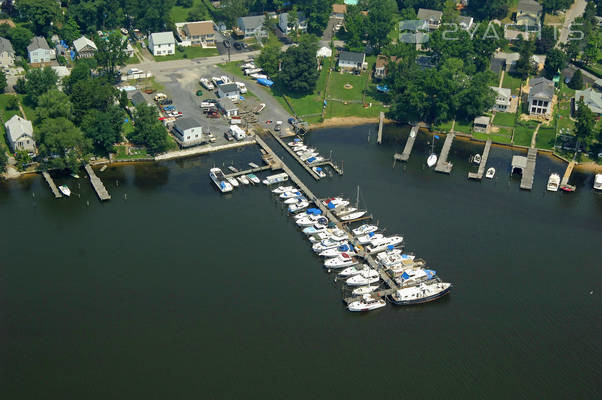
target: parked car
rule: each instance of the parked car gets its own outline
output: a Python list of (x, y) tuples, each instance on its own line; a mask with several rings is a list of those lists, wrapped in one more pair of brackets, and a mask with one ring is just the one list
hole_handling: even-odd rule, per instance
[(224, 136), (228, 141), (233, 141), (234, 139), (234, 137), (229, 133), (231, 132), (226, 132), (225, 131)]
[(203, 108), (210, 108), (214, 107), (214, 103), (207, 101), (202, 101), (200, 107)]

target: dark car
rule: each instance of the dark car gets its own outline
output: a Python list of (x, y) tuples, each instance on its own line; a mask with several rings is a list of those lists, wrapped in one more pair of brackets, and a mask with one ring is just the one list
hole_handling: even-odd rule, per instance
[(235, 42), (233, 45), (235, 49), (240, 50), (244, 49), (243, 48), (243, 44), (240, 42)]

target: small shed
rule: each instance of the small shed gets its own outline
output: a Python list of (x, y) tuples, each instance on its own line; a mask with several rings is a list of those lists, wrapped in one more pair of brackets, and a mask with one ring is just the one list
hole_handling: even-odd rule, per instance
[(476, 132), (487, 133), (489, 129), (491, 119), (487, 116), (479, 116), (474, 119), (473, 124), (473, 130)]
[(218, 99), (218, 106), (220, 110), (221, 110), (226, 117), (230, 118), (238, 115), (238, 107), (234, 105), (234, 104), (229, 98), (225, 97)]
[(140, 91), (135, 91), (131, 98), (131, 101), (132, 103), (135, 107), (141, 104), (147, 104), (147, 102), (143, 95)]

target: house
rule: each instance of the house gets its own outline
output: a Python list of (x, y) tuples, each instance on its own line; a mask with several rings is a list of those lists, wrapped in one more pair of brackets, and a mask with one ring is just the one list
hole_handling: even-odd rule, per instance
[(182, 42), (189, 42), (191, 46), (200, 46), (204, 48), (209, 47), (215, 47), (216, 45), (215, 25), (213, 21), (199, 21), (195, 22), (184, 23), (179, 30), (178, 28), (178, 33)]
[(511, 102), (511, 89), (505, 88), (494, 87), (490, 87), (496, 94), (495, 104), (491, 110), (501, 112), (506, 112), (510, 108)]
[(427, 22), (430, 30), (434, 30), (438, 29), (441, 23), (442, 15), (443, 15), (442, 11), (427, 9), (419, 8), (417, 15), (417, 19), (422, 20)]
[(70, 70), (65, 66), (51, 66), (51, 69), (56, 73), (59, 80), (70, 75)]
[(338, 64), (340, 69), (343, 71), (347, 71), (351, 72), (356, 71), (360, 71), (368, 67), (365, 61), (365, 54), (361, 53), (342, 51), (339, 55), (339, 60)]
[(49, 46), (44, 37), (36, 36), (31, 41), (29, 45), (27, 46), (28, 56), (30, 63), (33, 64), (47, 63), (55, 58), (55, 52)]
[(73, 41), (73, 46), (77, 54), (77, 58), (89, 58), (93, 57), (98, 49), (96, 45), (93, 41), (89, 39), (83, 36)]
[(422, 54), (418, 54), (416, 58), (415, 62), (420, 68), (424, 70), (425, 69), (434, 68), (435, 67), (435, 63), (433, 57), (433, 56), (426, 55)]
[(236, 83), (227, 83), (218, 85), (218, 98), (227, 98), (233, 101), (239, 100), (240, 93), (240, 89)]
[(597, 117), (602, 116), (602, 94), (596, 91), (591, 88), (584, 90), (576, 90), (574, 99), (575, 103), (575, 110), (579, 109), (578, 108), (578, 104), (579, 100), (583, 101)]
[(226, 117), (230, 118), (234, 116), (238, 116), (238, 109), (230, 99), (226, 97), (225, 97), (218, 99), (218, 107)]
[(473, 17), (465, 16), (458, 16), (457, 21), (458, 25), (463, 29), (467, 30), (471, 29), (472, 25), (473, 25), (474, 21)]
[(516, 62), (520, 59), (520, 54), (516, 52), (512, 53), (498, 52), (494, 54), (492, 64), (500, 64), (502, 69), (507, 72), (511, 71), (516, 66)]
[(519, 0), (517, 8), (516, 21), (517, 25), (524, 25), (535, 26), (539, 25), (541, 20), (543, 8), (541, 4), (534, 0)]
[(0, 37), (0, 67), (6, 67), (13, 66), (15, 59), (15, 52), (10, 41), (5, 38)]
[(596, 79), (598, 80), (594, 81), (594, 85), (600, 89), (602, 90), (602, 78), (600, 79)]
[(399, 38), (400, 42), (407, 43), (414, 43), (419, 44), (426, 43), (429, 39), (429, 25), (426, 21), (422, 20), (404, 20), (399, 22)]
[(293, 30), (301, 32), (307, 31), (307, 20), (304, 13), (299, 11), (297, 14), (297, 21), (293, 27), (289, 27), (289, 13), (281, 13), (278, 17), (278, 25), (280, 29), (283, 33), (288, 34)]
[(378, 79), (382, 79), (386, 78), (387, 68), (389, 61), (397, 63), (402, 60), (394, 56), (389, 57), (382, 55), (377, 56), (375, 65), (374, 78)]
[(528, 109), (530, 115), (550, 115), (552, 111), (552, 105), (554, 94), (554, 83), (546, 78), (535, 78), (530, 81), (530, 88), (528, 96)]
[(244, 38), (249, 38), (256, 37), (263, 38), (268, 37), (268, 33), (264, 26), (265, 18), (264, 14), (257, 16), (253, 16), (239, 17), (237, 21), (237, 25), (240, 30), (242, 35), (244, 35)]
[(489, 129), (490, 123), (490, 117), (486, 116), (479, 116), (474, 119), (473, 124), (473, 131), (483, 133), (487, 133)]
[(141, 104), (148, 104), (147, 100), (144, 98), (143, 94), (139, 91), (135, 91), (131, 98), (131, 103), (132, 103), (134, 107), (136, 107)]
[(197, 144), (202, 141), (202, 137), (203, 129), (199, 122), (194, 119), (189, 117), (177, 119), (174, 125), (172, 131), (182, 146), (186, 147), (188, 145)]
[(347, 11), (347, 6), (344, 4), (333, 4), (332, 8), (332, 12), (331, 16), (338, 19), (344, 19)]
[(149, 38), (149, 48), (151, 52), (154, 56), (158, 56), (169, 55), (175, 54), (175, 39), (173, 34), (170, 30), (169, 32), (164, 32), (152, 33)]
[(29, 153), (35, 153), (35, 142), (33, 134), (33, 127), (31, 121), (24, 119), (17, 115), (12, 116), (5, 124), (6, 135), (10, 146), (13, 152), (25, 150)]
[(328, 58), (332, 56), (332, 50), (328, 47), (324, 46), (317, 50), (316, 57), (319, 58), (324, 57)]

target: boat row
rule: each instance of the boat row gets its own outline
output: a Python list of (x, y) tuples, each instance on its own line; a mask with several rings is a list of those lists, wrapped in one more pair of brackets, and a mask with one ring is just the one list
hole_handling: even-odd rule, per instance
[[(209, 176), (220, 192), (224, 193), (231, 192), (236, 188), (240, 186), (253, 185), (261, 183), (260, 179), (254, 173), (242, 174), (235, 177), (231, 176), (226, 176), (220, 168), (214, 167), (210, 169)], [(233, 174), (237, 174), (240, 172), (234, 167), (230, 167)]]
[(288, 145), (291, 149), (297, 156), (299, 159), (309, 165), (314, 172), (321, 178), (325, 178), (327, 176), (324, 170), (320, 166), (314, 165), (322, 162), (327, 160), (324, 157), (320, 156), (318, 151), (314, 148), (310, 147), (304, 143), (302, 139), (296, 137), (294, 140), (288, 143)]

